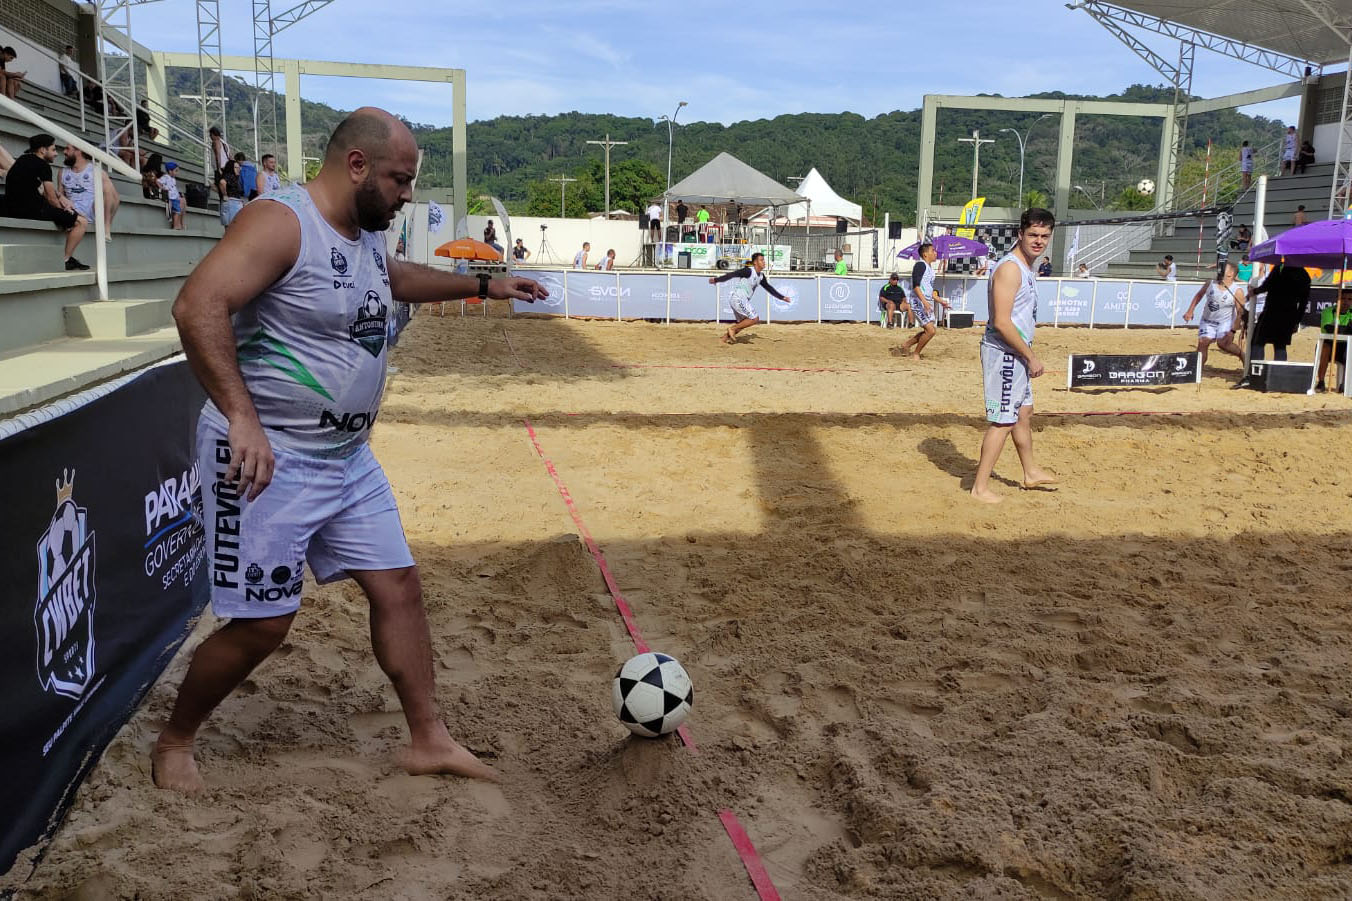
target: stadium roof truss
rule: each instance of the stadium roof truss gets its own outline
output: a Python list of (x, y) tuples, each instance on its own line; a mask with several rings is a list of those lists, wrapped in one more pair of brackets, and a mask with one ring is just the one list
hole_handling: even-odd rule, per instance
[[(1344, 63), (1348, 65), (1329, 208), (1332, 218), (1352, 199), (1352, 102), (1352, 7), (1344, 0), (1161, 0), (1109, 3), (1098, 0), (1075, 0), (1067, 8), (1083, 10), (1170, 81), (1175, 89), (1175, 140), (1169, 151), (1168, 171), (1176, 176), (1186, 133), (1195, 49), (1199, 47), (1299, 79), (1330, 64)], [(1179, 61), (1176, 65), (1158, 54), (1137, 37), (1135, 32), (1148, 32), (1179, 40)], [(1172, 176), (1162, 184), (1161, 208), (1167, 204), (1172, 194)]]

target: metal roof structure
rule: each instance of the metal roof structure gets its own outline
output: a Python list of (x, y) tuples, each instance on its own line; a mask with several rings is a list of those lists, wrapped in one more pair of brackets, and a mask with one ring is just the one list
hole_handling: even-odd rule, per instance
[(1111, 4), (1122, 9), (1305, 61), (1316, 67), (1347, 62), (1352, 44), (1352, 6), (1344, 0), (1139, 0), (1123, 2)]

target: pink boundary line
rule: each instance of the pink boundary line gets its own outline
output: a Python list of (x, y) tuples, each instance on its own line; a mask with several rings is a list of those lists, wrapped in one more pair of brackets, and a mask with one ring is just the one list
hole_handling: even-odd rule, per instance
[[(582, 520), (580, 512), (552, 461), (544, 453), (536, 432), (528, 419), (522, 419), (534, 448), (546, 467), (588, 549), (599, 569), (636, 649), (641, 653), (651, 650), (642, 636), (631, 609), (622, 594), (601, 550)], [(780, 901), (780, 897), (751, 840), (734, 812), (729, 809), (721, 809), (718, 815), (744, 866), (761, 901)], [(699, 750), (684, 723), (676, 731), (684, 746), (694, 754)]]

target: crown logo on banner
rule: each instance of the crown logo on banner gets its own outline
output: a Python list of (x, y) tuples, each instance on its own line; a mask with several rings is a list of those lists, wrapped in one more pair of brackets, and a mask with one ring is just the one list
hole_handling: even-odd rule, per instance
[(55, 482), (58, 507), (65, 501), (71, 500), (73, 494), (75, 471), (62, 469), (62, 477)]

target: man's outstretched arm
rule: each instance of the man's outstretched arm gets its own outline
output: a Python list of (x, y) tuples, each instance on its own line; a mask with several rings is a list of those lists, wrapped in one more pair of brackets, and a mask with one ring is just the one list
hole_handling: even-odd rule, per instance
[[(390, 260), (388, 266), (392, 295), (395, 300), (408, 303), (432, 303), (478, 297), (480, 279), (476, 276), (458, 274), (411, 262)], [(519, 277), (492, 278), (488, 284), (488, 296), (493, 299), (517, 299), (531, 302), (548, 297), (548, 292), (543, 286), (531, 279)]]

